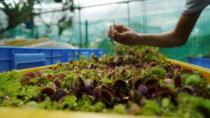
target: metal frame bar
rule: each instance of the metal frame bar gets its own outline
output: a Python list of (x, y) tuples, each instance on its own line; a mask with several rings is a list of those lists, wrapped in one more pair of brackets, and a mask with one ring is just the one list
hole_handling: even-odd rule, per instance
[(93, 5), (81, 6), (80, 8), (84, 9), (85, 8), (95, 7), (100, 6), (104, 6), (118, 4), (122, 4), (134, 2), (147, 1), (145, 0), (125, 0), (127, 1), (122, 1), (109, 3), (99, 4)]

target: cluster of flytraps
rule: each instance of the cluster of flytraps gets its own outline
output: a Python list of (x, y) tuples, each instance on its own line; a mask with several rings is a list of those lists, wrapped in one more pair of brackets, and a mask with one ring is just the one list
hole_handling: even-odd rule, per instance
[[(190, 70), (183, 70), (180, 66), (172, 64), (166, 60), (164, 56), (159, 53), (155, 48), (150, 48), (144, 47), (138, 48), (134, 47), (129, 49), (125, 47), (120, 47), (115, 56), (104, 56), (103, 58), (99, 59), (93, 56), (92, 59), (86, 60), (81, 59), (80, 61), (74, 62), (70, 62), (67, 64), (58, 64), (58, 66), (45, 69), (38, 71), (26, 73), (20, 77), (19, 82), (26, 92), (27, 88), (34, 87), (34, 89), (28, 89), (37, 92), (37, 94), (33, 95), (20, 94), (16, 94), (16, 99), (24, 101), (21, 105), (17, 104), (22, 107), (30, 106), (51, 109), (63, 109), (100, 112), (117, 112), (135, 114), (171, 115), (185, 112), (190, 114), (194, 111), (204, 117), (209, 114), (210, 107), (199, 103), (194, 106), (189, 106), (189, 111), (185, 111), (180, 108), (189, 99), (188, 103), (202, 100), (209, 104), (210, 95), (208, 82), (197, 73)], [(0, 102), (4, 103), (5, 98)], [(195, 101), (190, 101), (191, 99), (195, 99)], [(198, 109), (206, 109), (202, 111)]]

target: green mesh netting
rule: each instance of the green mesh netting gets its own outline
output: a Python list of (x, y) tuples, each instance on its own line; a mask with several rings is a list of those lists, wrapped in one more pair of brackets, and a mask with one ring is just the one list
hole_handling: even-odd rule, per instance
[[(206, 9), (202, 14), (190, 37), (188, 41), (184, 46), (173, 48), (161, 48), (160, 50), (170, 58), (185, 61), (187, 57), (192, 56), (197, 56), (210, 55), (210, 19), (209, 15), (210, 13), (210, 9)], [(171, 12), (169, 13), (159, 14), (155, 14), (144, 16), (132, 17), (131, 20), (131, 26), (135, 31), (148, 33), (146, 32), (155, 33), (167, 31), (175, 27), (177, 21), (180, 15), (180, 12)], [(112, 44), (109, 40), (106, 33), (107, 29), (108, 29), (107, 24), (110, 24), (114, 21), (110, 20), (103, 20), (95, 22), (90, 22), (89, 25), (89, 36), (90, 42), (94, 42), (96, 38), (97, 39), (102, 41), (101, 42), (98, 46), (100, 48), (104, 48), (108, 51), (114, 51), (110, 48), (112, 48)], [(114, 22), (125, 24), (128, 24), (127, 19), (118, 19)], [(95, 43), (96, 46), (99, 43)]]
[[(171, 58), (181, 60), (185, 60), (189, 56), (195, 56), (210, 55), (210, 18), (209, 16), (210, 12), (210, 8), (207, 8), (202, 14), (198, 22), (191, 35), (189, 40), (186, 45), (180, 47), (174, 48), (161, 48), (162, 52)], [(128, 25), (128, 19), (126, 18), (107, 19), (102, 20), (82, 22), (82, 41), (83, 47), (96, 48), (103, 48), (109, 53), (113, 53), (113, 46), (110, 40), (107, 36), (107, 31), (110, 25), (114, 23)], [(133, 17), (130, 18), (130, 27), (139, 32), (151, 33), (155, 33), (167, 31), (175, 27), (177, 21), (180, 15), (180, 11), (175, 12), (173, 11), (169, 11), (167, 12), (151, 14), (147, 14)], [(52, 26), (52, 28), (47, 35), (50, 39), (58, 41), (63, 41), (78, 45), (80, 44), (79, 26), (78, 21), (75, 21), (73, 27), (66, 30), (62, 36), (58, 36), (56, 26)], [(36, 37), (38, 38), (47, 36), (45, 33), (47, 29), (44, 25), (40, 25), (35, 27), (32, 31), (25, 29), (21, 26), (14, 29), (5, 33), (8, 37), (13, 38), (17, 36), (22, 36), (28, 38), (32, 38)]]

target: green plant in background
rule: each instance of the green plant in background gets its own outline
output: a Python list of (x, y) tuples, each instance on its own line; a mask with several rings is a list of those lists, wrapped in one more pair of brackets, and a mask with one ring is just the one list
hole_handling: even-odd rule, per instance
[[(48, 36), (48, 35), (51, 31), (53, 25), (56, 25), (58, 29), (58, 35), (60, 40), (60, 37), (66, 29), (71, 28), (73, 24), (73, 16), (69, 16), (66, 14), (63, 15), (63, 16), (53, 23), (52, 20), (51, 20), (47, 22), (42, 19), (44, 18), (41, 18), (41, 15), (43, 14), (39, 14), (41, 22), (45, 25), (46, 29), (47, 28), (45, 33), (44, 35), (45, 37)], [(55, 0), (54, 2), (58, 3), (62, 3), (62, 7), (63, 5), (62, 9), (53, 11), (51, 12), (64, 12), (65, 14), (65, 11), (74, 12), (75, 9), (74, 2), (73, 0), (67, 0), (64, 2), (61, 0)]]
[[(16, 1), (8, 2), (4, 0), (0, 0), (0, 4), (3, 6), (0, 6), (0, 10), (6, 15), (8, 24), (4, 29), (4, 27), (0, 27), (0, 33), (3, 33), (17, 27), (18, 26), (23, 23), (26, 23), (27, 21), (34, 22), (34, 17), (43, 15), (44, 14), (58, 12), (65, 12), (63, 13), (67, 12), (65, 11), (74, 12), (75, 7), (74, 6), (74, 1), (72, 0), (66, 0), (65, 2), (62, 0), (56, 0), (53, 2), (61, 3), (63, 7), (61, 9), (44, 12), (42, 11), (34, 11), (34, 5), (36, 5), (40, 3), (42, 1), (38, 0), (19, 0), (17, 3)], [(52, 25), (56, 25), (58, 28), (58, 35), (61, 36), (64, 30), (65, 30), (70, 27), (72, 27), (72, 22), (73, 16), (67, 17), (66, 18), (66, 14), (64, 14), (61, 18), (56, 21), (56, 23), (48, 22), (46, 22), (40, 17), (41, 22), (47, 27), (47, 30), (44, 36), (47, 36), (51, 31)]]
[(0, 10), (4, 12), (7, 17), (8, 23), (7, 27), (2, 29), (0, 29), (0, 31), (1, 33), (13, 28), (14, 28), (23, 23), (29, 20), (33, 20), (34, 15), (33, 11), (34, 9), (34, 5), (40, 1), (38, 0), (19, 0), (19, 2), (15, 2), (15, 1), (11, 3), (12, 2), (7, 2), (4, 0), (0, 0), (0, 4), (2, 4), (2, 7), (0, 7)]
[(66, 30), (68, 28), (72, 27), (73, 22), (72, 18), (73, 19), (72, 17), (68, 18), (64, 16), (58, 21), (57, 25), (58, 27), (59, 32), (58, 30), (58, 35), (61, 36), (64, 30)]
[[(58, 20), (57, 25), (59, 32), (58, 30), (58, 35), (61, 36), (63, 32), (64, 31), (69, 28), (72, 27), (73, 23), (73, 16), (68, 17), (67, 18), (65, 14), (61, 19)], [(73, 0), (67, 0), (67, 1), (63, 3), (63, 9), (67, 9), (71, 12), (74, 12), (75, 9), (74, 2)], [(62, 0), (54, 0), (57, 2), (62, 2)]]

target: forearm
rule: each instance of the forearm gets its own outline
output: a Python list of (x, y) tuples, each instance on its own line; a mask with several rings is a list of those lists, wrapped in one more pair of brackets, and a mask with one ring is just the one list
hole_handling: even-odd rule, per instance
[(198, 13), (193, 15), (188, 16), (182, 15), (177, 25), (174, 30), (168, 32), (157, 34), (136, 34), (135, 40), (136, 42), (134, 44), (146, 45), (151, 46), (168, 47), (173, 47), (182, 45), (186, 43), (189, 36), (192, 31), (192, 30), (196, 23), (198, 18), (199, 18), (201, 12)]
[(170, 47), (179, 46), (185, 43), (183, 39), (183, 42), (181, 41), (177, 38), (176, 37), (174, 33), (174, 31), (169, 31), (171, 32), (166, 32), (158, 34), (137, 34), (135, 41), (137, 41), (133, 44), (144, 45), (151, 46), (166, 47)]

